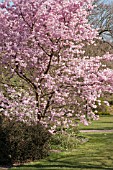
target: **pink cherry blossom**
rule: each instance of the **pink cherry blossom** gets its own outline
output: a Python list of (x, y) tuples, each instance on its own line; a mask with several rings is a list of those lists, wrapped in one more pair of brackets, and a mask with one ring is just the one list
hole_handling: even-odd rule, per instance
[[(3, 111), (4, 109), (4, 114), (11, 118), (15, 115), (18, 120), (28, 123), (35, 123), (40, 122), (52, 132), (59, 126), (69, 127), (70, 125), (74, 125), (79, 120), (86, 125), (92, 120), (98, 118), (92, 110), (97, 107), (97, 103), (100, 104), (99, 99), (104, 92), (108, 92), (113, 93), (113, 70), (108, 68), (103, 62), (113, 60), (113, 55), (108, 53), (103, 56), (98, 56), (94, 57), (90, 56), (84, 56), (85, 52), (82, 48), (87, 44), (94, 44), (96, 39), (98, 39), (98, 34), (97, 30), (93, 29), (89, 23), (87, 18), (92, 8), (92, 0), (46, 0), (12, 0), (11, 5), (8, 0), (4, 0), (4, 2), (0, 2), (0, 26), (1, 30), (0, 35), (0, 42), (1, 62), (3, 69), (4, 78), (3, 82), (4, 86), (1, 93), (0, 103)], [(17, 78), (18, 82), (16, 85), (12, 85), (11, 78)]]

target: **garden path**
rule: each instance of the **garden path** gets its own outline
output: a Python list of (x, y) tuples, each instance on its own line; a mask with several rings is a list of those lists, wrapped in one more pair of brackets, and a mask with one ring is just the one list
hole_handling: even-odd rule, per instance
[(113, 128), (112, 130), (80, 130), (80, 132), (87, 133), (87, 132), (91, 133), (96, 132), (94, 133), (99, 133), (97, 132), (102, 133), (103, 132), (104, 133), (113, 132)]

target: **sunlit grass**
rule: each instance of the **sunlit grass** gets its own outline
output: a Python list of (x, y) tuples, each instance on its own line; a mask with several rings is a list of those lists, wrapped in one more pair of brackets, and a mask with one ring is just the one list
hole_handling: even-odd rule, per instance
[(79, 125), (79, 129), (93, 129), (91, 130), (95, 129), (96, 130), (97, 129), (102, 130), (106, 129), (104, 130), (109, 130), (113, 129), (113, 116), (100, 116), (99, 120), (95, 121), (94, 121), (90, 124), (87, 126), (85, 126), (82, 124)]

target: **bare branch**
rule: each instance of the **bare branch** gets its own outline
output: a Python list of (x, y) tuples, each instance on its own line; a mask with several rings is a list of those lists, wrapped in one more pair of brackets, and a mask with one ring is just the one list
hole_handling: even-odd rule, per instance
[(51, 100), (53, 96), (53, 94), (56, 92), (51, 92), (51, 93), (47, 101), (47, 103), (43, 112), (42, 118), (43, 117), (45, 117), (47, 111), (50, 105)]

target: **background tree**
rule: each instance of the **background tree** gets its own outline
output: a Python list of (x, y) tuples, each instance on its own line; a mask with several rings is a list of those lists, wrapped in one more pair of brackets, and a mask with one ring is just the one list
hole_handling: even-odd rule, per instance
[(104, 1), (100, 0), (95, 0), (94, 3), (95, 7), (92, 12), (93, 13), (89, 16), (89, 20), (92, 25), (99, 30), (99, 34), (102, 38), (103, 37), (104, 40), (109, 42), (113, 42), (113, 3), (112, 1), (108, 3), (105, 2), (107, 1), (102, 0)]
[[(86, 54), (88, 51), (88, 55), (95, 55), (96, 57), (97, 53), (99, 56), (105, 54), (108, 50), (111, 53), (113, 53), (113, 1), (95, 0), (93, 3), (95, 6), (93, 10), (92, 11), (91, 15), (89, 15), (89, 20), (93, 27), (98, 29), (100, 37), (102, 37), (102, 40), (97, 40), (96, 43), (97, 45), (94, 47), (92, 44), (89, 48), (87, 45)], [(107, 114), (109, 112), (106, 110), (110, 110), (109, 113), (112, 114), (113, 112), (111, 108), (112, 108), (112, 101), (113, 96), (107, 93), (106, 93), (104, 97), (105, 98), (109, 101), (110, 105), (110, 107), (106, 107), (103, 105), (101, 106), (102, 110), (101, 110), (103, 114)], [(113, 68), (113, 62), (106, 62), (106, 63), (109, 68)], [(103, 109), (104, 111), (104, 112), (102, 111)]]

